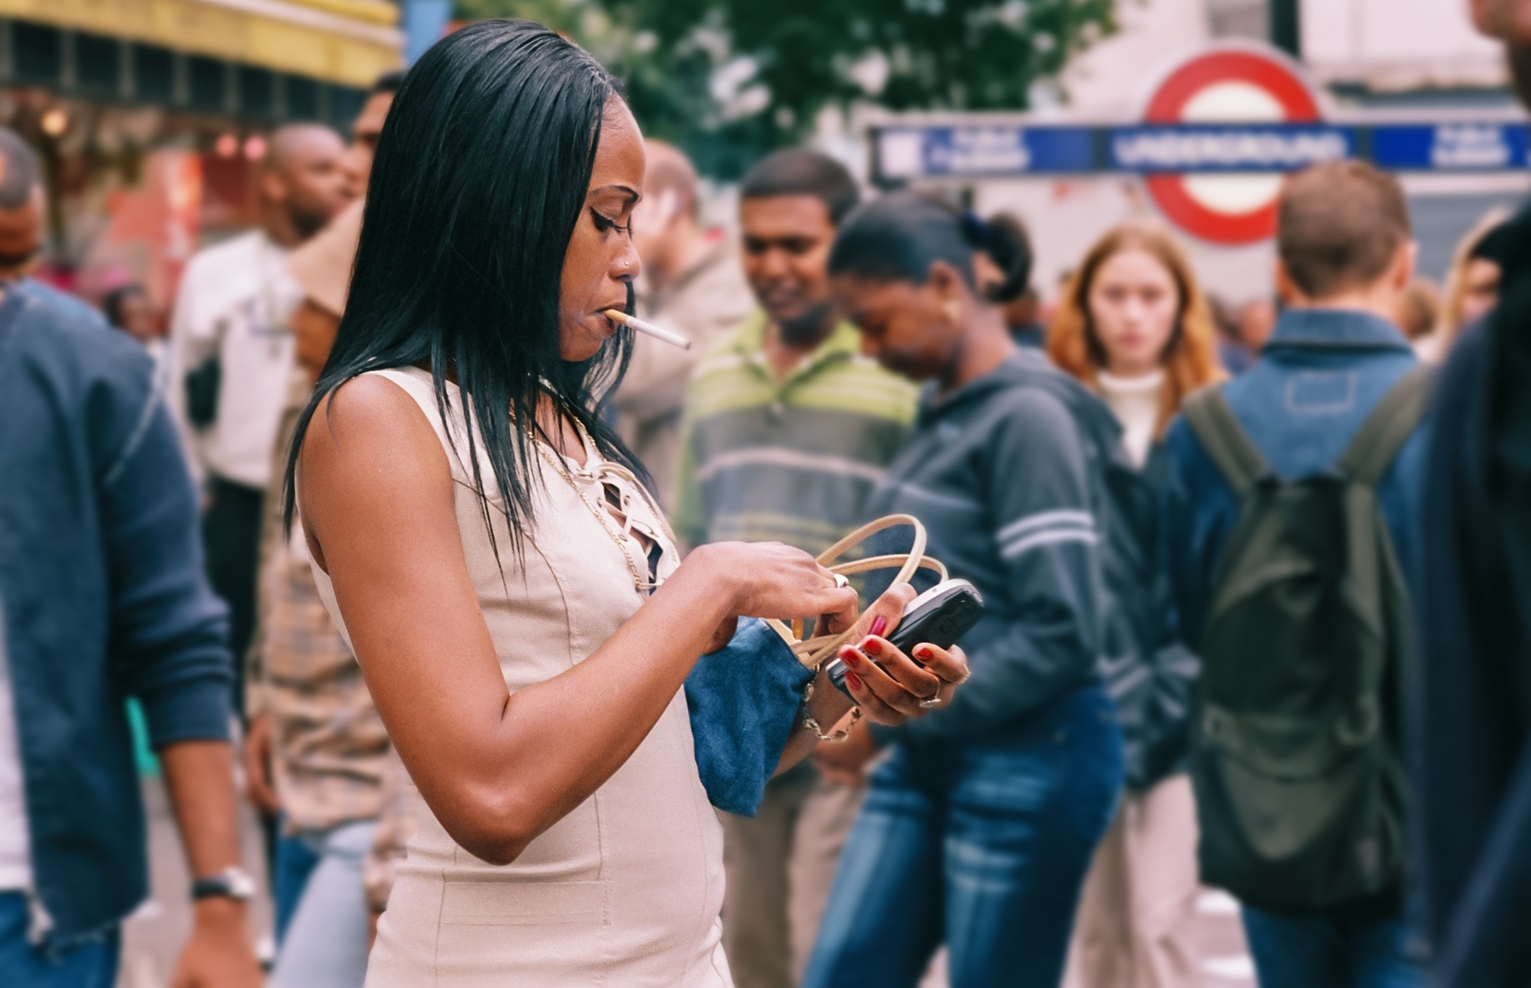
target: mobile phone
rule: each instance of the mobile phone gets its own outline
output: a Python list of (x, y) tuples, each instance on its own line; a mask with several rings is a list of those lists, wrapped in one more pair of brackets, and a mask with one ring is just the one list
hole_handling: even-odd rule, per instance
[[(984, 607), (981, 595), (971, 583), (962, 579), (949, 579), (922, 593), (907, 605), (896, 629), (886, 637), (888, 641), (913, 659), (911, 651), (917, 644), (926, 643), (949, 649), (978, 622)], [(847, 696), (852, 696), (845, 684), (846, 666), (836, 657), (825, 666), (825, 671), (831, 683)]]

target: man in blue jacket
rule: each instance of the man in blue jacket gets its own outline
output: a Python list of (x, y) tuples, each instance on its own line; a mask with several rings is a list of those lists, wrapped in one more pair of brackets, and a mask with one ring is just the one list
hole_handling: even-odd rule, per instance
[(226, 611), (205, 586), (200, 556), (195, 495), (174, 427), (153, 384), (151, 360), (130, 337), (110, 331), (90, 308), (21, 276), (41, 242), (42, 195), (35, 157), (16, 134), (0, 128), (0, 982), (10, 988), (64, 985), (108, 988), (115, 983), (119, 924), (148, 895), (145, 822), (125, 711), (126, 698), (137, 697), (145, 712), (194, 875), (195, 925), (174, 981), (178, 988), (254, 988), (260, 980), (250, 943), (245, 904), (252, 886), (240, 870), (232, 755), (228, 740), (231, 661), (226, 644)]
[[(1390, 321), (1396, 301), (1413, 276), (1414, 250), (1405, 200), (1395, 179), (1353, 160), (1314, 167), (1287, 180), (1279, 205), (1277, 284), (1286, 306), (1258, 361), (1245, 374), (1225, 386), (1224, 395), (1238, 421), (1275, 473), (1288, 480), (1311, 476), (1331, 469), (1378, 401), (1418, 364), (1408, 341)], [(1294, 915), (1244, 907), (1244, 924), (1263, 988), (1409, 988), (1419, 978), (1405, 952), (1407, 931), (1398, 895), (1329, 913)], [(1235, 495), (1188, 424), (1180, 420), (1169, 432), (1170, 471), (1164, 525), (1166, 558), (1187, 644), (1199, 651), (1223, 549), (1240, 513)], [(1418, 431), (1404, 444), (1378, 488), (1379, 505), (1403, 571), (1409, 573), (1418, 548), (1414, 527), (1421, 486), (1425, 437)], [(1397, 728), (1397, 710), (1387, 715), (1390, 729)]]

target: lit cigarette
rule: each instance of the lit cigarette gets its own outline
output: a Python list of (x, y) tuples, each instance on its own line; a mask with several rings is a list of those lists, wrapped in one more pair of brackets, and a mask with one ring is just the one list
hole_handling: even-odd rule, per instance
[(676, 333), (664, 329), (615, 309), (609, 309), (604, 312), (609, 318), (626, 326), (684, 350), (691, 348), (691, 341)]

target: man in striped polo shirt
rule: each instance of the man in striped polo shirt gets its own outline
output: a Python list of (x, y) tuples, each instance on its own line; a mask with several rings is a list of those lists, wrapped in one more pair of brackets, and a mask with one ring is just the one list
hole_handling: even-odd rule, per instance
[[(832, 158), (798, 148), (775, 153), (746, 174), (740, 189), (743, 269), (761, 308), (704, 354), (688, 388), (674, 524), (678, 537), (692, 545), (721, 540), (780, 541), (817, 554), (861, 523), (867, 498), (906, 435), (916, 409), (915, 387), (860, 355), (859, 333), (835, 312), (828, 287), (827, 260), (839, 221), (857, 204), (860, 195), (850, 174)], [(755, 819), (723, 814), (728, 889), (724, 914), (724, 942), (737, 988), (792, 988), (800, 979), (814, 940), (840, 852), (861, 802), (860, 778), (830, 777), (808, 762), (770, 782)]]

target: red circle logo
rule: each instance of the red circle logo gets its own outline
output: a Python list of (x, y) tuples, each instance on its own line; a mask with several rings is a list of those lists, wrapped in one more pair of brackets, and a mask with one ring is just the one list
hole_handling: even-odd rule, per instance
[[(1219, 48), (1195, 57), (1173, 69), (1152, 92), (1143, 114), (1144, 123), (1157, 124), (1235, 122), (1242, 123), (1313, 123), (1321, 120), (1317, 98), (1297, 66), (1279, 53), (1238, 45)], [(1275, 173), (1222, 175), (1200, 174), (1165, 174), (1145, 176), (1146, 187), (1158, 207), (1171, 222), (1194, 237), (1222, 245), (1244, 245), (1274, 236), (1281, 176)]]

